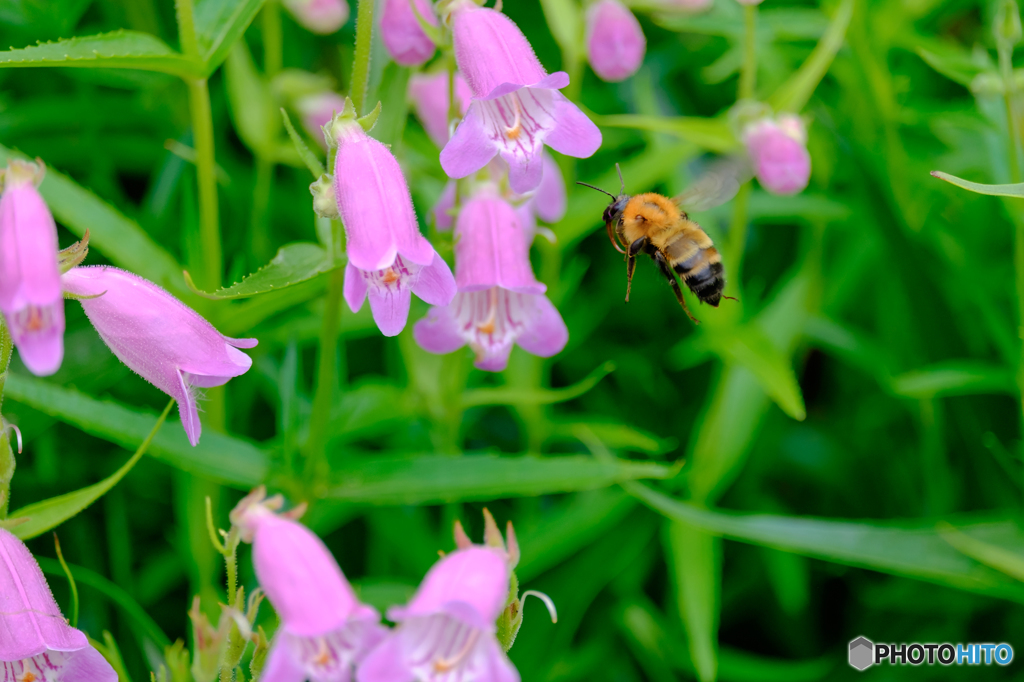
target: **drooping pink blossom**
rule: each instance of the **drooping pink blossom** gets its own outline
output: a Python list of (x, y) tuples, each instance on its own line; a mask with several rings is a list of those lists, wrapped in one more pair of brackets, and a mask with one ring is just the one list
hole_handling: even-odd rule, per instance
[(744, 131), (743, 138), (757, 177), (764, 188), (771, 193), (781, 195), (795, 194), (806, 188), (810, 178), (811, 160), (806, 145), (806, 131), (802, 121), (797, 115), (785, 114), (775, 119), (763, 118), (748, 125)]
[(617, 0), (598, 0), (588, 7), (585, 18), (587, 58), (594, 71), (603, 81), (616, 82), (624, 80), (635, 73), (642, 64), (646, 48), (646, 42), (641, 26), (630, 10)]
[(117, 674), (108, 662), (89, 643), (85, 634), (69, 625), (60, 612), (38, 564), (24, 543), (7, 530), (0, 526), (0, 679), (15, 682), (118, 682)]
[(345, 104), (345, 98), (334, 92), (328, 91), (302, 97), (296, 101), (295, 106), (300, 114), (303, 128), (326, 149), (326, 142), (321, 128), (328, 124), (336, 113), (343, 111)]
[(329, 550), (313, 532), (286, 514), (275, 513), (283, 504), (279, 495), (267, 500), (262, 486), (243, 499), (231, 513), (231, 522), (239, 529), (242, 540), (252, 543), (252, 560), (259, 584), (280, 618), (280, 625), (267, 656), (261, 679), (273, 682), (349, 682), (353, 668), (387, 633), (375, 609), (359, 602), (352, 588)]
[(513, 343), (536, 356), (549, 357), (561, 351), (568, 339), (568, 331), (559, 313), (544, 294), (545, 286), (535, 279), (530, 265), (527, 242), (520, 218), (513, 207), (497, 195), (494, 187), (483, 187), (460, 211), (456, 225), (456, 256), (458, 293), (448, 306), (432, 308), (427, 316), (414, 326), (414, 336), (420, 346), (432, 353), (448, 353), (468, 344), (476, 354), (476, 367), (489, 371), (500, 371), (505, 368)]
[(63, 336), (65, 328), (64, 307), (58, 264), (58, 242), (55, 222), (45, 202), (36, 188), (44, 173), (43, 165), (13, 159), (6, 170), (0, 173), (3, 189), (0, 199), (0, 308), (23, 362), (32, 373), (42, 376), (53, 374), (60, 367), (63, 357)]
[(537, 59), (528, 41), (512, 20), (493, 9), (479, 7), (471, 0), (456, 0), (450, 8), (455, 59), (474, 96), (468, 112), (440, 154), (442, 168), (452, 178), (466, 177), (482, 168), (497, 154), (510, 166), (509, 182), (513, 191), (525, 194), (540, 185), (542, 173), (541, 152), (544, 144), (564, 154), (581, 158), (591, 156), (601, 145), (601, 133), (592, 121), (558, 91), (568, 85), (569, 79), (565, 71), (548, 75)]
[(472, 546), (454, 551), (437, 562), (431, 569), (408, 605), (389, 609), (387, 618), (399, 624), (366, 658), (357, 670), (357, 682), (453, 682), (457, 680), (474, 680), (478, 682), (519, 682), (520, 676), (503, 651), (497, 639), (495, 622), (505, 605), (509, 592), (509, 570), (503, 553), (491, 547)]
[(433, 6), (429, 0), (383, 0), (383, 9), (381, 19), (381, 38), (386, 50), (395, 62), (403, 66), (418, 66), (428, 61), (435, 51), (435, 45), (424, 31), (414, 12), (412, 2), (421, 17), (430, 25), (437, 26), (437, 18), (434, 13)]
[[(411, 75), (408, 86), (408, 95), (413, 104), (416, 115), (428, 135), (439, 147), (443, 147), (449, 139), (450, 87), (448, 72), (440, 71), (432, 74), (419, 73)], [(459, 115), (464, 116), (472, 98), (472, 93), (464, 79), (459, 73), (454, 76), (454, 86)]]
[(345, 270), (344, 296), (353, 312), (358, 311), (368, 296), (375, 321), (384, 336), (396, 336), (406, 325), (412, 292), (431, 305), (447, 305), (456, 293), (455, 281), (447, 264), (420, 233), (407, 184), (397, 161), (386, 146), (366, 135), (358, 123), (341, 121), (335, 124), (333, 136), (338, 147), (335, 164), (334, 186), (339, 212), (346, 230), (348, 262)]
[(232, 339), (221, 334), (204, 318), (159, 286), (132, 273), (109, 266), (75, 267), (63, 275), (61, 281), (65, 290), (79, 297), (85, 313), (103, 340), (117, 357), (132, 370), (177, 401), (183, 426), (190, 443), (195, 447), (201, 435), (196, 389), (223, 385), (230, 379), (245, 373), (251, 365), (251, 358), (237, 349), (256, 347), (257, 339)]
[(350, 11), (347, 0), (283, 0), (284, 6), (300, 25), (314, 33), (324, 35), (334, 33), (346, 23), (349, 17)]

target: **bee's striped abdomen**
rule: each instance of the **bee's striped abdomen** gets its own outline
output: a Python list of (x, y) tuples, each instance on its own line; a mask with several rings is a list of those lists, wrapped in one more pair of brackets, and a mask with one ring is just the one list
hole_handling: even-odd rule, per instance
[(685, 250), (683, 259), (674, 259), (670, 261), (674, 269), (686, 285), (701, 301), (714, 307), (718, 307), (725, 284), (720, 254), (714, 247), (700, 248), (693, 244), (693, 248)]

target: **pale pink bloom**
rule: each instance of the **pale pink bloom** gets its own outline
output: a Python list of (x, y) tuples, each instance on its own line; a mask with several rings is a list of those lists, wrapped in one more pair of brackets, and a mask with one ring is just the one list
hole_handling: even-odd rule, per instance
[[(439, 147), (443, 147), (449, 138), (449, 116), (450, 110), (449, 94), (450, 86), (448, 72), (440, 71), (432, 74), (419, 73), (411, 75), (408, 86), (408, 94), (413, 104), (416, 115), (428, 135)], [(460, 74), (456, 74), (454, 80), (455, 93), (458, 104), (459, 115), (464, 117), (472, 97), (472, 92)]]
[(40, 568), (24, 543), (7, 530), (0, 526), (0, 681), (20, 682), (118, 682), (117, 674), (108, 662), (89, 643), (85, 634), (69, 625), (62, 615), (51, 593)]
[(544, 145), (569, 156), (590, 157), (601, 145), (601, 133), (589, 118), (558, 91), (570, 82), (565, 71), (548, 75), (537, 59), (527, 39), (508, 17), (492, 9), (478, 7), (470, 0), (456, 0), (451, 12), (452, 33), (456, 61), (474, 96), (468, 112), (441, 153), (440, 159), (443, 169), (452, 179), (465, 177), (481, 169), (497, 154), (510, 166), (509, 182), (513, 191), (525, 194), (540, 185), (542, 173), (541, 152)]
[(125, 365), (178, 402), (182, 424), (192, 446), (198, 443), (201, 433), (196, 389), (219, 386), (248, 371), (252, 358), (236, 349), (256, 347), (257, 339), (232, 339), (220, 333), (204, 318), (159, 286), (132, 273), (109, 266), (75, 267), (63, 275), (61, 280), (65, 290), (79, 297), (85, 312), (102, 339)]
[(321, 128), (330, 122), (335, 114), (344, 111), (345, 98), (334, 92), (328, 91), (316, 94), (304, 96), (297, 100), (295, 106), (300, 114), (303, 128), (326, 149), (327, 145)]
[(485, 188), (463, 206), (458, 216), (455, 241), (458, 293), (449, 306), (432, 308), (427, 316), (414, 326), (414, 337), (420, 346), (432, 353), (448, 353), (468, 344), (476, 354), (476, 367), (489, 371), (500, 371), (505, 368), (513, 343), (536, 356), (549, 357), (561, 351), (568, 339), (568, 331), (557, 310), (544, 294), (546, 287), (535, 279), (530, 265), (527, 240), (519, 217), (514, 209), (492, 189)]
[(292, 15), (298, 23), (311, 32), (324, 35), (334, 33), (347, 22), (350, 12), (349, 6), (346, 0), (283, 0), (284, 6)]
[(280, 618), (280, 624), (267, 656), (261, 679), (270, 682), (348, 682), (353, 668), (387, 633), (375, 609), (360, 602), (329, 550), (313, 532), (286, 514), (275, 514), (282, 502), (280, 496), (264, 500), (265, 492), (262, 486), (243, 499), (231, 513), (231, 522), (239, 529), (241, 539), (252, 544), (252, 560), (258, 582)]
[(629, 9), (617, 0), (599, 0), (589, 6), (586, 12), (586, 43), (588, 60), (596, 74), (603, 80), (613, 82), (621, 81), (636, 73), (643, 61), (646, 48), (646, 41), (639, 22)]
[(2, 174), (3, 192), (0, 196), (0, 306), (13, 340), (26, 367), (34, 374), (42, 376), (53, 374), (60, 367), (63, 356), (63, 336), (65, 328), (64, 307), (58, 264), (58, 240), (54, 219), (36, 187), (44, 172), (41, 165), (14, 159)]
[(764, 118), (748, 125), (744, 131), (743, 138), (757, 177), (763, 187), (772, 194), (789, 195), (802, 191), (808, 185), (811, 168), (811, 160), (806, 147), (806, 132), (800, 117), (787, 114), (779, 116), (777, 120)]
[(407, 606), (388, 609), (388, 618), (399, 624), (366, 658), (357, 670), (357, 682), (509, 682), (519, 682), (520, 676), (497, 641), (495, 622), (505, 605), (509, 592), (509, 571), (503, 552), (489, 547), (472, 546), (451, 552), (433, 566)]
[(381, 20), (381, 38), (385, 48), (394, 61), (403, 66), (418, 66), (426, 62), (435, 53), (435, 46), (432, 40), (427, 36), (414, 13), (411, 2), (415, 3), (416, 9), (427, 23), (437, 27), (437, 20), (430, 0), (383, 0), (383, 8)]
[(420, 233), (407, 184), (397, 161), (386, 146), (366, 135), (358, 123), (350, 122), (336, 125), (334, 137), (338, 146), (335, 164), (334, 183), (339, 212), (346, 230), (348, 262), (345, 270), (344, 296), (353, 312), (358, 311), (368, 295), (374, 319), (384, 336), (396, 336), (406, 325), (412, 292), (431, 305), (447, 305), (456, 293), (455, 281), (447, 264)]

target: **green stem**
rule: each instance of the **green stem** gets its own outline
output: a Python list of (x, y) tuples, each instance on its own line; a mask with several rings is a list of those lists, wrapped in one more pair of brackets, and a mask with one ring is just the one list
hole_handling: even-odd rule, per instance
[(193, 13), (193, 4), (192, 0), (176, 0), (175, 4), (176, 10), (179, 33), (179, 39), (182, 52), (187, 56), (198, 57), (199, 55), (198, 43), (195, 31)]
[(1012, 46), (1008, 47), (1002, 47), (998, 50), (999, 62), (1003, 83), (1003, 90), (1007, 121), (1007, 126), (1010, 145), (1009, 153), (1011, 182), (1016, 183), (1021, 183), (1021, 172), (1019, 160), (1020, 142), (1018, 135), (1017, 118), (1013, 99), (1014, 95), (1014, 81), (1012, 59)]
[(280, 7), (277, 0), (267, 0), (261, 12), (261, 23), (264, 53), (264, 72), (267, 78), (271, 79), (280, 72), (283, 62), (283, 46)]
[[(10, 439), (10, 433), (0, 413), (0, 520), (5, 519), (9, 508), (10, 490), (10, 485), (16, 466), (16, 462)], [(2, 407), (3, 391), (14, 347), (12, 338), (2, 317), (0, 317), (0, 407)]]
[(250, 234), (253, 251), (259, 264), (263, 264), (270, 258), (272, 249), (269, 231), (269, 202), (274, 174), (275, 163), (264, 156), (258, 154), (255, 159), (256, 163), (256, 180), (253, 192)]
[(326, 454), (326, 434), (337, 385), (337, 342), (341, 316), (344, 269), (339, 267), (331, 273), (319, 341), (319, 361), (316, 390), (314, 396), (310, 421), (305, 472), (306, 481), (322, 480)]
[(749, 218), (748, 211), (751, 187), (749, 182), (741, 187), (735, 198), (733, 219), (728, 238), (728, 252), (730, 257), (728, 262), (729, 272), (729, 280), (732, 284), (731, 292), (738, 292), (740, 283)]
[(200, 216), (200, 242), (202, 247), (203, 269), (203, 285), (206, 289), (219, 287), (221, 282), (223, 257), (219, 227), (219, 217), (212, 115), (209, 96), (208, 81), (204, 79), (188, 80), (190, 109), (196, 158)]
[(740, 74), (738, 99), (743, 100), (752, 100), (755, 95), (757, 68), (756, 42), (756, 30), (758, 9), (756, 5), (747, 5), (744, 9), (744, 22), (745, 28), (743, 61)]
[(365, 107), (369, 81), (374, 0), (359, 0), (357, 14), (355, 51), (353, 59), (352, 76), (350, 87), (350, 95), (358, 115), (366, 115)]

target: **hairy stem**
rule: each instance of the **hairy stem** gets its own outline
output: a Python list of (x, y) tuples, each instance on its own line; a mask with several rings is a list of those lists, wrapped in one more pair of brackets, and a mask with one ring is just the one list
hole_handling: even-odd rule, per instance
[(355, 51), (353, 59), (352, 76), (350, 87), (350, 95), (358, 115), (363, 115), (367, 113), (365, 109), (369, 81), (374, 0), (359, 0), (357, 14)]
[(337, 342), (342, 309), (342, 298), (344, 278), (344, 268), (339, 268), (331, 272), (319, 342), (319, 354), (316, 389), (314, 396), (310, 421), (305, 472), (305, 478), (307, 482), (320, 479), (326, 455), (326, 433), (337, 388)]
[(751, 188), (749, 181), (741, 187), (735, 198), (733, 218), (728, 237), (729, 267), (729, 280), (732, 284), (731, 292), (735, 294), (739, 289), (744, 251), (747, 235), (748, 221), (749, 217), (748, 212), (749, 199)]
[(200, 217), (200, 241), (202, 248), (203, 270), (203, 285), (206, 289), (219, 287), (221, 282), (223, 258), (219, 226), (219, 217), (212, 115), (207, 79), (188, 80), (190, 110), (196, 156), (196, 162)]
[(757, 69), (756, 38), (757, 14), (758, 10), (756, 5), (746, 5), (744, 9), (744, 24), (745, 28), (743, 61), (740, 73), (738, 99), (743, 100), (753, 99), (755, 95)]
[(193, 4), (192, 0), (176, 0), (175, 4), (181, 51), (186, 55), (192, 57), (199, 57), (198, 44), (194, 24), (194, 19)]

